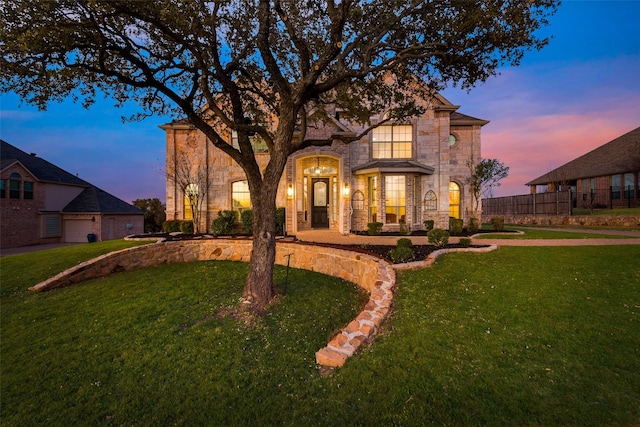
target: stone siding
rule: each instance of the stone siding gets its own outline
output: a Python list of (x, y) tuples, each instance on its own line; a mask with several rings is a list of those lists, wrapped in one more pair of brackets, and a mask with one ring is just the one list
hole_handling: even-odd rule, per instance
[(576, 226), (599, 227), (614, 227), (635, 228), (640, 227), (640, 216), (618, 216), (596, 215), (572, 216), (567, 215), (563, 216), (545, 215), (488, 215), (482, 218), (485, 222), (489, 222), (492, 217), (503, 217), (506, 224), (527, 225), (543, 225), (556, 226), (561, 225)]
[[(395, 281), (395, 272), (392, 266), (385, 261), (367, 254), (327, 247), (322, 247), (292, 242), (278, 242), (276, 246), (276, 264), (287, 265), (290, 255), (290, 266), (333, 276), (356, 284), (369, 292), (370, 298), (360, 314), (329, 342), (327, 346), (316, 353), (317, 364), (328, 367), (340, 367), (362, 344), (371, 340), (386, 317), (392, 304)], [(108, 275), (112, 273), (154, 266), (167, 263), (177, 263), (204, 260), (224, 260), (248, 262), (251, 256), (252, 241), (248, 239), (208, 239), (195, 241), (163, 242), (126, 249), (101, 256), (80, 264), (30, 288), (31, 291), (44, 291), (72, 285), (87, 280)]]

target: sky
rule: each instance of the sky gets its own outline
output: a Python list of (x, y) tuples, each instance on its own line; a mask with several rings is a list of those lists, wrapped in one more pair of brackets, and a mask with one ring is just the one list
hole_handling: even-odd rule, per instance
[[(493, 193), (494, 197), (529, 193), (526, 183), (640, 126), (640, 32), (638, 28), (640, 0), (613, 1), (564, 0), (558, 11), (539, 34), (553, 37), (548, 45), (540, 51), (528, 52), (519, 66), (499, 69), (500, 74), (468, 91), (450, 87), (440, 93), (453, 103), (461, 106), (458, 112), (490, 121), (482, 130), (482, 157), (497, 159), (510, 168), (510, 174)], [(113, 100), (101, 99), (88, 110), (70, 100), (52, 104), (43, 112), (21, 102), (15, 94), (0, 94), (0, 138), (26, 152), (33, 153), (127, 202), (144, 198), (165, 199), (165, 132), (157, 127), (171, 120), (166, 117), (152, 117), (140, 122), (123, 122), (120, 117), (132, 114), (134, 105), (115, 110)]]

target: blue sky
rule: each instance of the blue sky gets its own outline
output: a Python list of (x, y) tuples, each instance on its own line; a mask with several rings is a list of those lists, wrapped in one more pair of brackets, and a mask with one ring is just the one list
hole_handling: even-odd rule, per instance
[[(525, 183), (627, 132), (640, 126), (640, 33), (638, 29), (640, 1), (565, 1), (542, 34), (554, 36), (550, 44), (541, 51), (528, 53), (519, 67), (500, 69), (501, 74), (467, 92), (452, 88), (441, 93), (453, 103), (461, 106), (459, 112), (491, 121), (482, 131), (482, 156), (498, 159), (510, 168), (510, 175), (494, 193), (498, 196), (528, 193)], [(150, 118), (140, 122), (122, 123), (121, 116), (131, 113), (131, 108), (115, 109), (111, 100), (100, 100), (88, 110), (69, 101), (59, 104), (53, 102), (45, 113), (24, 104), (13, 94), (2, 94), (0, 101), (0, 138), (27, 152), (32, 152), (128, 202), (138, 198), (159, 198), (164, 201), (164, 179), (165, 137), (159, 125), (168, 122), (167, 118)]]

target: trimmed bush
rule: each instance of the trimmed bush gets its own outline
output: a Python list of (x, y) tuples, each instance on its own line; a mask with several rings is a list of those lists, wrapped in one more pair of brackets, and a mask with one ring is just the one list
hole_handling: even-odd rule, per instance
[(181, 231), (180, 230), (180, 220), (167, 220), (169, 221), (164, 221), (162, 224), (162, 231), (166, 233), (177, 232)]
[(437, 248), (441, 248), (447, 245), (449, 240), (449, 232), (445, 230), (436, 228), (427, 233), (428, 241), (432, 244)]
[(454, 235), (461, 234), (463, 230), (463, 220), (461, 219), (454, 218), (450, 218), (449, 225), (449, 230), (452, 235)]
[(236, 211), (230, 210), (223, 211), (219, 211), (217, 218), (213, 220), (211, 229), (212, 233), (216, 236), (224, 235), (228, 235), (232, 233), (235, 224), (236, 218)]
[(382, 230), (383, 224), (384, 223), (378, 222), (371, 222), (367, 224), (367, 229), (368, 235), (380, 235)]
[(471, 246), (471, 242), (472, 242), (470, 238), (460, 238), (459, 243), (460, 245), (464, 247), (468, 247)]
[(250, 209), (246, 209), (248, 210), (243, 210), (240, 215), (240, 218), (243, 225), (244, 231), (246, 233), (250, 235), (253, 233), (253, 211)]
[(502, 231), (504, 228), (504, 218), (502, 217), (494, 217), (492, 218), (491, 218), (490, 222), (494, 230), (498, 231)]
[(401, 238), (397, 240), (397, 247), (404, 247), (411, 248), (413, 245), (411, 239), (407, 238)]
[(434, 227), (434, 220), (425, 220), (423, 221), (425, 228), (426, 231), (431, 231)]
[(403, 220), (400, 220), (399, 225), (399, 234), (404, 235), (409, 234), (411, 230), (411, 226), (406, 224), (407, 223)]
[(474, 218), (470, 218), (467, 228), (468, 232), (472, 234), (476, 233), (480, 228), (480, 222), (478, 218), (472, 217)]
[(390, 251), (390, 256), (394, 262), (402, 262), (410, 259), (414, 257), (414, 251), (409, 247), (399, 246)]
[(189, 221), (185, 220), (184, 221), (180, 221), (179, 228), (180, 228), (180, 232), (184, 234), (193, 234), (194, 232), (194, 226), (193, 221)]

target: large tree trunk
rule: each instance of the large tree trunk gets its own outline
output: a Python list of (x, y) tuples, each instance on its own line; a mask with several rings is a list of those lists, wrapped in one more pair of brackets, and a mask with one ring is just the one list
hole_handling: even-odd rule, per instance
[(243, 294), (244, 298), (251, 303), (252, 308), (258, 311), (262, 311), (275, 295), (275, 290), (273, 284), (273, 276), (276, 248), (276, 226), (275, 222), (277, 183), (263, 182), (261, 186), (263, 196), (256, 199), (253, 205), (253, 243), (249, 271)]

